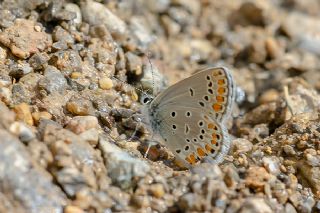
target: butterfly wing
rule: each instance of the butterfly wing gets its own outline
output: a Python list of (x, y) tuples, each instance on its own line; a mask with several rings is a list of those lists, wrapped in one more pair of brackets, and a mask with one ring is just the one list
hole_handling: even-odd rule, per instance
[(157, 130), (163, 138), (166, 146), (174, 152), (176, 156), (182, 160), (187, 165), (192, 165), (201, 159), (206, 159), (212, 162), (218, 163), (222, 161), (223, 157), (227, 152), (229, 148), (230, 142), (227, 131), (223, 123), (230, 114), (235, 94), (232, 77), (225, 68), (212, 68), (200, 72), (186, 79), (185, 79), (170, 87), (154, 99), (150, 106), (150, 110), (153, 118), (153, 129)]
[(195, 108), (205, 112), (218, 122), (222, 122), (227, 119), (231, 112), (232, 106), (234, 102), (235, 94), (235, 86), (231, 75), (226, 68), (210, 68), (203, 71), (201, 71), (173, 85), (165, 90), (158, 96), (154, 100), (151, 104), (151, 108), (161, 108), (159, 109), (169, 108), (172, 106), (181, 105)]

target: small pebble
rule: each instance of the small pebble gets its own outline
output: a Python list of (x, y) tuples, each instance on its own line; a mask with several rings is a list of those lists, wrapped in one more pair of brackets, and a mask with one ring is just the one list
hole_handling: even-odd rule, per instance
[(66, 127), (68, 129), (77, 134), (83, 133), (84, 132), (90, 129), (94, 128), (98, 128), (98, 119), (94, 116), (75, 116), (77, 117), (73, 117), (68, 123)]
[[(2, 101), (7, 105), (9, 105), (12, 100), (12, 95), (11, 90), (5, 87), (4, 87), (0, 88), (0, 99)], [(1, 82), (0, 83), (0, 87), (1, 87)]]
[(296, 156), (296, 152), (292, 146), (288, 145), (284, 145), (283, 148), (284, 153), (289, 156)]
[(262, 191), (263, 190), (265, 185), (271, 177), (271, 175), (267, 172), (265, 168), (261, 167), (253, 166), (255, 167), (250, 167), (247, 171), (247, 176), (245, 179), (245, 183), (247, 187), (253, 188), (258, 191)]
[(80, 72), (72, 72), (70, 76), (72, 79), (76, 79), (82, 76), (82, 73)]
[(149, 187), (151, 188), (149, 189), (153, 196), (157, 197), (155, 198), (159, 198), (163, 197), (163, 196), (165, 193), (164, 189), (162, 184), (153, 184)]
[(140, 208), (144, 208), (144, 209), (149, 207), (150, 205), (150, 201), (147, 196), (135, 195), (133, 195), (132, 198), (132, 203), (136, 206)]
[(107, 90), (112, 88), (113, 87), (113, 83), (111, 79), (107, 77), (106, 77), (99, 79), (99, 85), (101, 89)]
[(242, 153), (246, 153), (252, 150), (253, 145), (249, 140), (241, 138), (240, 138), (233, 140), (233, 148), (234, 152), (236, 152), (238, 154)]
[(86, 211), (84, 211), (78, 207), (77, 206), (73, 206), (69, 205), (65, 207), (64, 212), (65, 213), (83, 213)]
[[(81, 13), (84, 21), (92, 25), (98, 25), (102, 24), (106, 26), (109, 31), (116, 37), (122, 37), (125, 33), (127, 31), (127, 27), (125, 22), (118, 17), (113, 13), (106, 7), (102, 4), (94, 1), (89, 0), (91, 1), (86, 1), (85, 3), (81, 4)], [(95, 14), (94, 16), (92, 15)]]
[(48, 94), (58, 92), (62, 94), (64, 93), (67, 87), (67, 81), (64, 76), (57, 68), (52, 66), (48, 66), (45, 70), (44, 74), (44, 78), (40, 79), (38, 84), (40, 88), (46, 90)]
[(297, 212), (296, 209), (291, 205), (293, 204), (287, 203), (285, 206), (285, 213), (296, 213)]
[(84, 140), (88, 142), (90, 145), (95, 146), (98, 144), (99, 137), (99, 133), (97, 129), (91, 128), (93, 129), (90, 129), (81, 133), (79, 136)]
[(41, 27), (37, 25), (34, 27), (34, 28), (36, 32), (41, 32)]
[(133, 100), (134, 101), (138, 101), (139, 97), (137, 93), (135, 91), (131, 91), (130, 93), (132, 101)]
[(78, 5), (76, 4), (71, 3), (67, 3), (65, 6), (65, 10), (72, 12), (76, 14), (76, 18), (73, 19), (73, 22), (76, 24), (81, 24), (82, 22), (82, 16), (81, 11)]
[(268, 90), (261, 95), (259, 99), (259, 103), (263, 104), (276, 101), (279, 99), (279, 93), (278, 91), (274, 89), (269, 89), (271, 90)]
[(282, 54), (282, 50), (279, 46), (276, 40), (272, 37), (271, 37), (267, 39), (266, 39), (265, 43), (267, 52), (270, 57), (270, 58), (274, 59), (279, 58)]
[(269, 173), (276, 175), (278, 175), (280, 172), (279, 164), (278, 159), (274, 157), (275, 158), (269, 157), (264, 157), (262, 160), (265, 168), (267, 169)]
[(16, 114), (16, 119), (19, 120), (23, 121), (28, 124), (28, 125), (33, 126), (33, 119), (31, 114), (30, 107), (29, 105), (25, 103), (23, 103), (16, 105), (14, 108), (14, 110)]
[(93, 110), (93, 107), (91, 101), (82, 99), (76, 99), (78, 100), (70, 101), (66, 104), (66, 106), (67, 110), (74, 115), (78, 115), (83, 116), (91, 114)]
[(30, 128), (23, 123), (21, 122), (14, 122), (10, 127), (10, 132), (18, 136), (20, 140), (24, 142), (28, 142), (35, 138), (35, 135)]
[(41, 118), (42, 119), (46, 119), (50, 120), (52, 119), (52, 115), (48, 112), (44, 111), (42, 112), (36, 112), (32, 113), (32, 116), (35, 123), (38, 124)]

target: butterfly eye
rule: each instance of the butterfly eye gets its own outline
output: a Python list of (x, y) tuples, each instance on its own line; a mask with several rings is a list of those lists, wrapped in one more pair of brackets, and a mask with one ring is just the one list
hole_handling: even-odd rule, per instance
[(143, 99), (143, 103), (146, 104), (150, 102), (150, 98), (146, 97)]
[(149, 104), (151, 102), (153, 98), (148, 95), (144, 94), (143, 94), (140, 100), (141, 103), (145, 105), (145, 104)]

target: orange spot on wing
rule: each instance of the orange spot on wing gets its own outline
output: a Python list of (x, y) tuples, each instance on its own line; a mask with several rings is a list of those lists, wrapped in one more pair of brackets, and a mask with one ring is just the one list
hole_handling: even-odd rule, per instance
[(207, 129), (211, 129), (218, 130), (218, 128), (215, 124), (211, 123), (209, 123), (207, 127), (209, 128)]
[(216, 127), (213, 123), (209, 123), (207, 127), (209, 128), (207, 129), (215, 129)]
[(219, 87), (217, 91), (219, 93), (217, 94), (221, 94), (220, 95), (225, 93), (226, 89), (223, 87)]
[(194, 153), (193, 153), (190, 155), (189, 156), (191, 163), (191, 164), (195, 164), (196, 162), (196, 158)]
[(225, 79), (218, 79), (217, 84), (220, 85), (224, 85), (225, 83)]
[(212, 137), (211, 144), (215, 145), (217, 142), (217, 136), (214, 132), (212, 135)]
[(224, 97), (222, 96), (216, 96), (217, 103), (218, 102), (224, 102)]
[(185, 159), (188, 163), (192, 164), (192, 162), (190, 158), (191, 157), (186, 157)]
[(198, 149), (197, 147), (197, 152), (200, 157), (202, 157), (206, 155), (206, 153), (203, 149), (199, 147)]
[(220, 104), (213, 104), (212, 107), (215, 112), (217, 112), (221, 111), (222, 107)]
[(222, 71), (220, 70), (216, 70), (214, 71), (213, 72), (213, 76), (217, 76), (222, 75)]
[(212, 139), (215, 140), (217, 140), (218, 137), (217, 134), (213, 133), (212, 135)]
[(206, 144), (205, 147), (205, 149), (209, 152), (211, 152), (212, 148), (210, 145)]

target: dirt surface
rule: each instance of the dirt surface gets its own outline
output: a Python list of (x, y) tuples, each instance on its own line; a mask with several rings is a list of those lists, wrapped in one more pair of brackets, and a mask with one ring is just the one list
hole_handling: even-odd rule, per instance
[[(44, 0), (30, 1), (3, 0), (0, 4), (0, 212), (62, 212), (71, 213), (94, 212), (184, 212), (271, 213), (320, 212), (320, 60), (320, 4), (318, 0), (244, 1), (185, 0), (65, 1)], [(172, 152), (162, 145), (152, 146), (146, 158), (148, 134), (142, 126), (133, 139), (132, 135), (139, 124), (133, 117), (141, 112), (139, 87), (155, 93), (199, 70), (214, 66), (224, 66), (230, 69), (238, 87), (245, 93), (243, 100), (238, 99), (228, 126), (232, 141), (231, 150), (221, 165), (202, 163), (187, 171), (175, 165)]]

